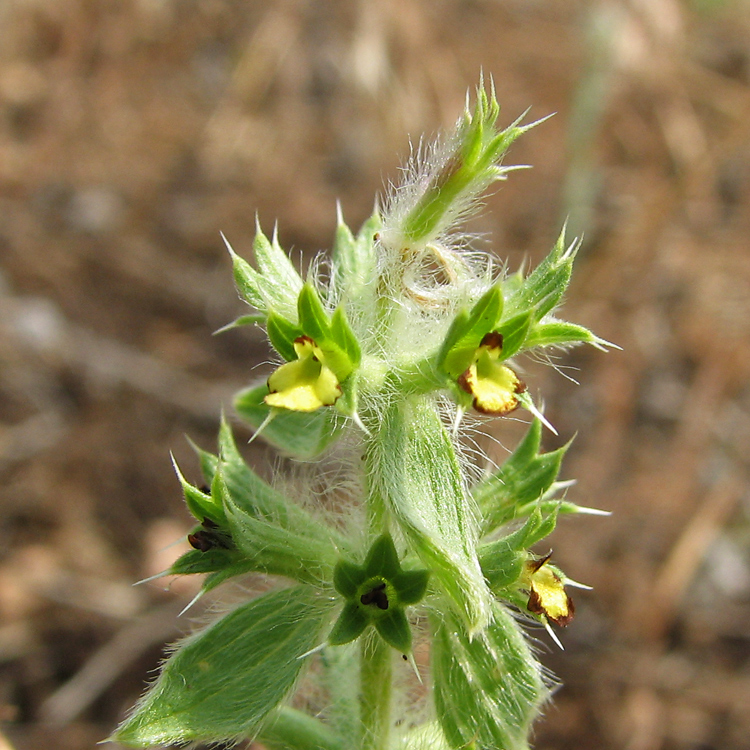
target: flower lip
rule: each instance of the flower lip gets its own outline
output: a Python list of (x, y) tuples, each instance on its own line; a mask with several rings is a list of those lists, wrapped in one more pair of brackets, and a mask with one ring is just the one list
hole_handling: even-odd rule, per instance
[(499, 361), (502, 350), (503, 336), (500, 332), (492, 331), (484, 335), (475, 352), (474, 360), (467, 370), (458, 377), (457, 382), (460, 388), (474, 397), (473, 408), (481, 413), (496, 416), (502, 416), (511, 412), (519, 406), (518, 395), (526, 391), (526, 385), (511, 368)]
[(527, 575), (530, 581), (529, 586), (529, 599), (526, 607), (530, 613), (544, 616), (559, 626), (564, 627), (573, 619), (575, 612), (574, 604), (571, 598), (564, 590), (564, 583), (558, 574), (547, 564), (551, 556), (551, 552), (539, 560), (527, 562)]
[(342, 393), (338, 378), (326, 364), (324, 355), (314, 340), (308, 336), (303, 335), (294, 340), (293, 345), (298, 358), (280, 366), (268, 379), (269, 394), (264, 398), (266, 404), (295, 411), (312, 412), (323, 406), (333, 405)]

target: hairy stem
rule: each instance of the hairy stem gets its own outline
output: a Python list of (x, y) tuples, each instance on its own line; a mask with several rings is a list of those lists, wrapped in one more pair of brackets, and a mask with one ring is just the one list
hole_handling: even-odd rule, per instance
[(362, 639), (360, 656), (361, 660), (360, 675), (360, 696), (362, 731), (361, 750), (386, 750), (389, 746), (390, 717), (392, 686), (392, 648), (379, 636), (374, 633), (371, 637)]

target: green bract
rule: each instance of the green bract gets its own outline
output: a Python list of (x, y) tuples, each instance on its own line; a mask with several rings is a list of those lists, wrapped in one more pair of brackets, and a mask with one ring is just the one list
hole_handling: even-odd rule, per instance
[[(187, 538), (192, 547), (165, 574), (203, 574), (203, 592), (240, 576), (262, 576), (264, 593), (238, 606), (174, 648), (159, 677), (113, 737), (122, 744), (143, 747), (201, 741), (220, 743), (255, 737), (271, 750), (526, 750), (532, 723), (549, 694), (540, 664), (527, 642), (519, 614), (551, 628), (567, 625), (575, 612), (564, 573), (532, 548), (551, 534), (561, 513), (595, 513), (564, 498), (570, 482), (557, 479), (569, 444), (545, 454), (541, 448), (543, 418), (515, 361), (529, 351), (587, 343), (602, 348), (608, 344), (584, 328), (555, 317), (569, 282), (578, 245), (561, 235), (549, 254), (532, 272), (506, 275), (489, 254), (477, 253), (455, 227), (487, 186), (513, 169), (499, 163), (511, 143), (533, 125), (496, 126), (500, 110), (492, 91), (480, 86), (474, 108), (468, 108), (452, 133), (413, 159), (404, 182), (355, 234), (345, 225), (340, 208), (330, 264), (316, 262), (305, 280), (278, 243), (256, 227), (253, 265), (230, 250), (237, 289), (252, 310), (227, 327), (262, 325), (279, 361), (265, 382), (251, 384), (234, 399), (237, 415), (287, 458), (306, 464), (295, 469), (296, 482), (264, 479), (245, 463), (227, 421), (222, 418), (216, 454), (196, 447), (204, 481), (177, 476), (195, 524)], [(483, 478), (462, 450), (462, 419), (474, 412), (500, 417), (521, 405), (535, 416), (525, 437), (503, 464)], [(396, 700), (393, 684), (408, 686)]]

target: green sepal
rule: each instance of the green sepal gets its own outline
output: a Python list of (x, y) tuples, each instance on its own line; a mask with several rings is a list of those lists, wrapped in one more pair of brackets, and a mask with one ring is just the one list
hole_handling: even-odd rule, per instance
[(392, 580), (400, 571), (400, 565), (397, 552), (390, 534), (384, 534), (375, 540), (367, 554), (364, 566), (364, 571), (368, 577), (381, 577), (388, 580)]
[(552, 250), (525, 280), (512, 296), (505, 298), (510, 311), (517, 313), (533, 309), (535, 322), (539, 321), (559, 304), (569, 284), (575, 256), (580, 245), (579, 240), (566, 249), (565, 226), (559, 236)]
[(254, 561), (245, 559), (240, 556), (237, 561), (226, 567), (220, 570), (210, 573), (204, 580), (201, 588), (204, 593), (212, 590), (231, 578), (257, 571), (257, 567)]
[(489, 616), (489, 596), (476, 554), (477, 529), (474, 504), (464, 491), (462, 474), (452, 442), (428, 397), (412, 397), (403, 403), (395, 405), (385, 412), (368, 466), (373, 475), (373, 483), (394, 520), (425, 567), (430, 570), (433, 581), (442, 588), (471, 631), (476, 632), (485, 627)]
[(403, 570), (391, 579), (394, 588), (397, 592), (399, 603), (403, 605), (412, 605), (417, 603), (422, 600), (426, 592), (429, 579), (429, 572), (426, 570)]
[(173, 458), (173, 466), (181, 486), (187, 507), (191, 514), (201, 523), (206, 517), (221, 527), (226, 525), (226, 517), (220, 502), (210, 494), (204, 492), (187, 481), (182, 474), (177, 464)]
[(291, 361), (298, 358), (293, 345), (294, 341), (302, 335), (301, 329), (281, 316), (270, 311), (266, 323), (266, 330), (270, 343), (279, 354), (287, 361)]
[(356, 367), (361, 362), (361, 351), (359, 343), (349, 323), (343, 307), (339, 306), (334, 312), (330, 321), (330, 337), (341, 349), (348, 357), (352, 367)]
[(541, 668), (525, 639), (521, 626), (503, 606), (494, 601), (490, 623), (483, 633), (470, 638), (460, 622), (447, 613), (431, 618), (433, 633), (431, 656), (435, 712), (451, 748), (501, 748), (505, 750), (527, 750), (530, 728), (549, 692), (544, 684)]
[(509, 520), (518, 516), (520, 508), (539, 499), (552, 488), (559, 474), (562, 461), (570, 443), (552, 452), (540, 453), (542, 423), (538, 419), (534, 419), (523, 439), (514, 452), (501, 466), (497, 471), (486, 478), (473, 488), (472, 493), (480, 508), (482, 520), (482, 537)]
[(217, 548), (203, 552), (199, 550), (190, 550), (179, 557), (170, 567), (168, 571), (168, 575), (185, 575), (211, 573), (228, 568), (237, 561), (239, 554), (236, 550), (232, 550)]
[(235, 253), (226, 239), (224, 238), (225, 245), (230, 253), (233, 269), (233, 275), (236, 287), (240, 295), (246, 302), (260, 311), (264, 313), (267, 309), (266, 301), (262, 292), (262, 279), (256, 270), (244, 259)]
[(273, 288), (273, 296), (284, 300), (282, 305), (275, 305), (282, 313), (286, 313), (289, 309), (293, 309), (294, 302), (303, 285), (300, 275), (288, 255), (279, 245), (275, 229), (271, 243), (265, 235), (256, 216), (256, 232), (253, 243), (253, 248), (257, 266), (267, 289)]
[[(332, 408), (321, 408), (316, 411), (307, 413), (278, 408), (270, 422), (266, 423), (261, 434), (266, 441), (286, 454), (302, 460), (309, 460), (321, 454), (329, 445), (340, 437), (346, 424), (346, 418)], [(265, 404), (264, 398), (269, 392), (266, 384), (242, 390), (235, 398), (234, 407), (241, 418), (257, 429), (266, 422), (272, 408)]]
[(411, 653), (412, 639), (411, 629), (407, 618), (404, 611), (401, 607), (390, 607), (385, 614), (374, 621), (375, 628), (379, 635), (392, 647), (403, 654)]
[(551, 346), (565, 346), (583, 343), (587, 343), (602, 349), (606, 347), (607, 343), (582, 326), (562, 321), (554, 320), (543, 323), (539, 323), (532, 327), (524, 343), (524, 348)]
[(212, 483), (214, 474), (218, 463), (218, 456), (202, 449), (188, 437), (187, 439), (191, 447), (196, 454), (199, 460), (202, 475), (207, 485)]
[(347, 560), (339, 560), (334, 568), (333, 581), (334, 587), (339, 594), (348, 599), (352, 599), (356, 594), (359, 587), (365, 582), (367, 575), (362, 567)]
[[(464, 337), (469, 329), (470, 323), (470, 313), (466, 310), (460, 310), (456, 315), (450, 325), (447, 333), (436, 358), (436, 363), (438, 367), (445, 371), (449, 371), (445, 364), (449, 354)], [(453, 366), (450, 371), (455, 371), (457, 367)], [(458, 373), (461, 374), (466, 368)]]
[(538, 505), (531, 513), (523, 526), (510, 534), (480, 547), (480, 563), (486, 579), (493, 592), (497, 593), (502, 589), (515, 583), (521, 576), (525, 561), (529, 558), (528, 549), (554, 531), (559, 508), (554, 508), (545, 516)]
[(213, 335), (217, 335), (237, 328), (253, 325), (263, 325), (268, 317), (263, 313), (240, 316), (233, 321), (216, 330)]
[[(503, 293), (500, 285), (495, 285), (486, 292), (474, 306), (466, 318), (459, 314), (451, 326), (438, 358), (438, 366), (454, 380), (467, 370), (472, 363), (476, 355), (476, 351), (484, 335), (494, 330), (502, 314), (503, 306)], [(446, 349), (446, 343), (451, 337), (456, 340)], [(456, 337), (456, 331), (462, 331), (461, 335)], [(505, 358), (505, 345), (503, 345), (503, 355)]]
[(338, 298), (340, 302), (360, 305), (364, 301), (364, 308), (370, 307), (368, 303), (373, 297), (375, 288), (373, 281), (376, 275), (377, 263), (374, 235), (380, 230), (382, 222), (377, 209), (362, 226), (355, 238), (344, 222), (340, 210), (337, 219), (337, 226), (332, 258), (334, 287), (338, 292)]
[(502, 357), (504, 360), (510, 358), (524, 348), (525, 343), (534, 320), (534, 311), (530, 309), (510, 317), (501, 322), (497, 329), (503, 338)]
[(131, 747), (145, 747), (201, 741), (218, 743), (253, 736), (272, 713), (290, 693), (306, 663), (301, 657), (318, 644), (322, 628), (329, 616), (329, 610), (310, 586), (295, 586), (263, 595), (225, 615), (202, 632), (186, 639), (166, 662), (157, 680), (114, 734), (112, 740)]
[(352, 641), (359, 637), (364, 631), (370, 623), (370, 619), (360, 606), (354, 602), (347, 602), (344, 607), (331, 632), (328, 638), (328, 643), (333, 646), (343, 645)]
[(299, 324), (304, 333), (311, 338), (320, 346), (330, 338), (330, 321), (317, 292), (308, 281), (302, 288), (297, 299), (297, 305)]

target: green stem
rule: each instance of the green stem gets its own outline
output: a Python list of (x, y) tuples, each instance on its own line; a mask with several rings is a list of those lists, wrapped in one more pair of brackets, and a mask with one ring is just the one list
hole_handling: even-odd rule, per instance
[(262, 731), (260, 739), (268, 750), (344, 750), (345, 742), (320, 721), (300, 711), (287, 707), (283, 707), (275, 721)]
[(389, 746), (392, 681), (392, 650), (379, 635), (374, 634), (370, 637), (361, 638), (360, 697), (362, 732), (361, 750), (386, 750)]

